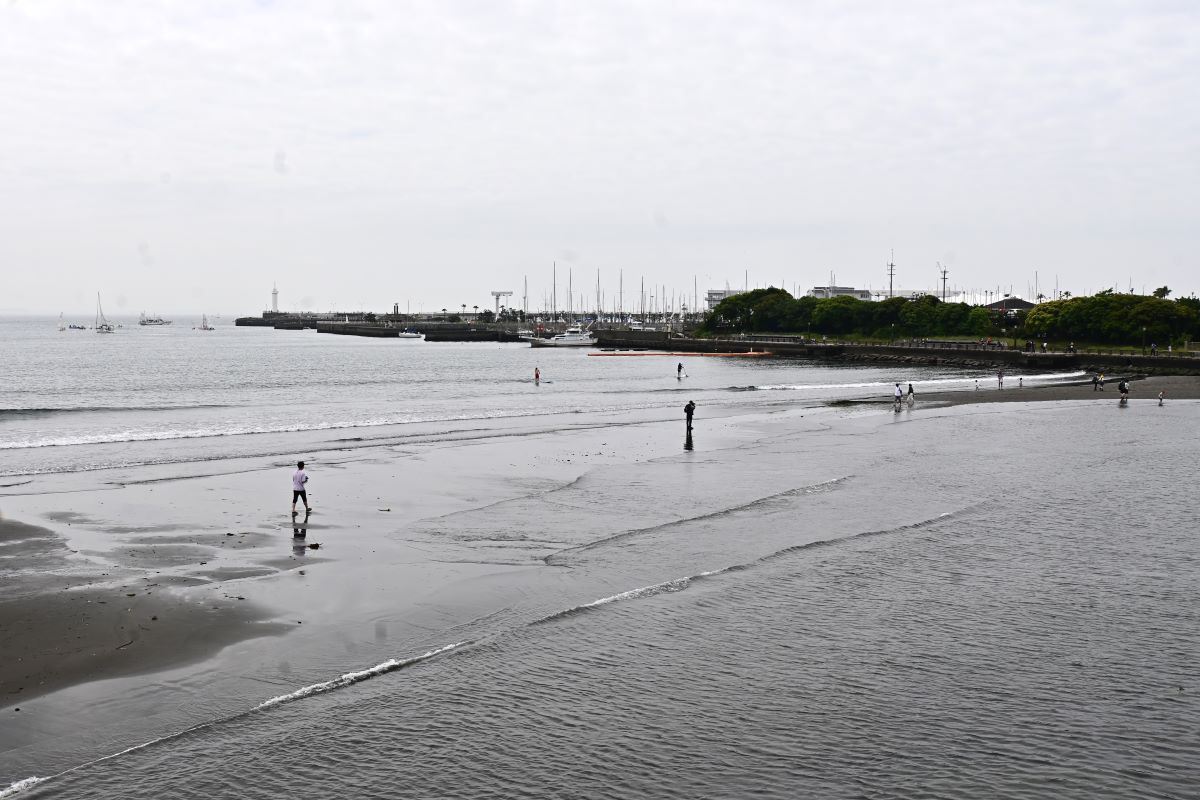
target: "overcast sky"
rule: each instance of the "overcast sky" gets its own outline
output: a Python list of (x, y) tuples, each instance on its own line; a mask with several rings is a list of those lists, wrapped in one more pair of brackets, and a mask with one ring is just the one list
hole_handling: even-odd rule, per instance
[(79, 2), (8, 0), (0, 10), (0, 256), (3, 312), (90, 312), (98, 290), (110, 312), (255, 313), (266, 307), (275, 281), (283, 309), (491, 307), (490, 290), (514, 290), (517, 306), (528, 275), (530, 308), (541, 308), (557, 261), (562, 306), (568, 270), (591, 306), (599, 269), (606, 305), (615, 304), (623, 269), (626, 307), (636, 306), (639, 280), (681, 294), (723, 286), (828, 284), (887, 287), (886, 262), (894, 248), (898, 288), (934, 288), (941, 262), (952, 286), (1030, 293), (1037, 272), (1041, 292), (1171, 287), (1176, 295), (1200, 290), (1197, 157), (1200, 147), (1200, 3), (1192, 2), (669, 2), (232, 2)]

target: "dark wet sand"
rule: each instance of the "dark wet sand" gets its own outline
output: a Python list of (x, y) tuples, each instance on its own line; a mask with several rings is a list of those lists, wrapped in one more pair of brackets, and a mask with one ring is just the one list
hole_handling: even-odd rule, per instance
[[(920, 386), (915, 386), (917, 402), (950, 405), (960, 405), (976, 403), (1052, 401), (1109, 401), (1116, 403), (1119, 399), (1118, 387), (1123, 375), (1106, 375), (1104, 391), (1094, 391), (1090, 381), (1065, 384), (1019, 386), (1019, 377), (1005, 377), (1003, 390), (998, 389), (996, 379), (981, 380), (979, 391), (922, 392)], [(1129, 381), (1130, 400), (1157, 400), (1159, 391), (1165, 391), (1165, 402), (1200, 399), (1200, 376), (1153, 376), (1142, 379), (1133, 379)], [(891, 396), (851, 402), (868, 402), (891, 403)]]
[[(83, 681), (140, 673), (201, 660), (222, 647), (243, 639), (276, 633), (284, 626), (261, 622), (261, 611), (232, 597), (203, 604), (173, 595), (170, 587), (191, 585), (201, 581), (165, 576), (131, 578), (121, 582), (103, 580), (107, 575), (72, 570), (67, 551), (60, 538), (50, 530), (15, 520), (0, 518), (0, 553), (9, 564), (21, 564), (20, 574), (3, 574), (5, 591), (0, 607), (0, 704), (14, 704)], [(163, 549), (161, 567), (172, 563), (172, 551)]]

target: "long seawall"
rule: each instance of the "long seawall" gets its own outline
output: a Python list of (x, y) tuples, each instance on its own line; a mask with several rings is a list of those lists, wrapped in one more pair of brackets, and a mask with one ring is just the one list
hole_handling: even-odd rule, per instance
[(1200, 359), (1192, 354), (1144, 355), (1137, 351), (1113, 349), (1090, 349), (1073, 352), (1056, 351), (1041, 353), (976, 343), (917, 342), (910, 344), (877, 344), (811, 340), (799, 337), (751, 336), (693, 338), (652, 331), (598, 331), (597, 338), (599, 347), (613, 349), (649, 349), (679, 352), (767, 352), (781, 356), (810, 358), (824, 361), (898, 363), (957, 366), (984, 369), (1018, 368), (1039, 371), (1100, 371), (1117, 369), (1132, 370), (1142, 374), (1179, 375), (1200, 375)]

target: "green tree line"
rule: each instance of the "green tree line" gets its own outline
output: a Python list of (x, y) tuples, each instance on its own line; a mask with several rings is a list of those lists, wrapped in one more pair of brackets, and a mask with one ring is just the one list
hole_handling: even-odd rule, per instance
[(847, 296), (830, 298), (794, 297), (785, 290), (772, 287), (726, 297), (705, 319), (702, 327), (708, 332), (813, 333), (832, 335), (854, 334), (885, 339), (901, 336), (951, 335), (982, 336), (992, 333), (993, 323), (988, 310), (963, 303), (943, 303), (933, 296), (923, 296), (915, 299), (893, 298), (877, 302), (861, 300)]
[(1012, 316), (963, 303), (943, 303), (937, 297), (893, 298), (873, 303), (846, 296), (831, 298), (793, 297), (788, 291), (772, 287), (727, 297), (706, 316), (701, 328), (708, 333), (738, 332), (753, 333), (812, 333), (826, 335), (856, 335), (878, 338), (946, 336), (996, 336), (1131, 344), (1142, 340), (1164, 344), (1194, 337), (1200, 326), (1200, 299), (1193, 297), (1168, 300), (1166, 286), (1151, 296), (1118, 294), (1108, 291), (1092, 296), (1045, 302)]
[(1024, 328), (1034, 336), (1043, 336), (1053, 339), (1132, 344), (1140, 342), (1164, 345), (1176, 341), (1193, 339), (1200, 326), (1200, 298), (1190, 297), (1168, 300), (1169, 291), (1165, 287), (1152, 296), (1113, 293), (1110, 289), (1091, 296), (1044, 302), (1029, 310), (1024, 321)]

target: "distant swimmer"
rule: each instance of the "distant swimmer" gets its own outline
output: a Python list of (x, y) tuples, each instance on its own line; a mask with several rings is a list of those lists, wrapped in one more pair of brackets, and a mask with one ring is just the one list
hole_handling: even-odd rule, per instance
[(540, 368), (535, 366), (534, 375), (534, 380), (535, 384), (540, 384)]
[(693, 426), (693, 416), (695, 411), (696, 405), (694, 401), (689, 401), (684, 407), (686, 423), (686, 430), (690, 432)]
[(307, 500), (306, 489), (306, 484), (309, 478), (305, 472), (305, 462), (300, 460), (297, 464), (297, 468), (292, 477), (293, 494), (292, 505), (292, 515), (296, 514), (296, 503), (297, 499), (303, 500), (306, 516), (311, 510)]

